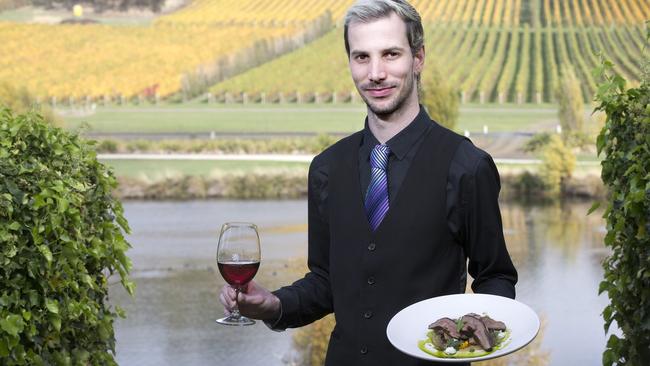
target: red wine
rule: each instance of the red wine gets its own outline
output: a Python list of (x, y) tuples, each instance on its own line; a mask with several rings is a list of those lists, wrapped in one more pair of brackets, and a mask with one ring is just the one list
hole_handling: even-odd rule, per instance
[(260, 263), (259, 261), (230, 261), (228, 262), (218, 262), (218, 268), (223, 278), (232, 286), (241, 286), (247, 284), (254, 277), (258, 270)]

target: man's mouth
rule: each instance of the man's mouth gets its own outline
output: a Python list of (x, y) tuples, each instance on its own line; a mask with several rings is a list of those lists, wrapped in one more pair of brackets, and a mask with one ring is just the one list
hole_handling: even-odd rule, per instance
[(370, 87), (364, 88), (369, 95), (373, 97), (383, 97), (387, 96), (392, 93), (392, 92), (395, 87), (396, 86), (382, 86), (380, 87)]

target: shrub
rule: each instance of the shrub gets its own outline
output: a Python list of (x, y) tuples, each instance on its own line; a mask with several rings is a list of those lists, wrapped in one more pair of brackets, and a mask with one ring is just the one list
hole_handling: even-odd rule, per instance
[(530, 138), (524, 145), (522, 149), (524, 152), (535, 153), (540, 151), (549, 143), (551, 138), (551, 134), (546, 132), (537, 133)]
[(431, 69), (432, 71), (428, 74), (423, 76), (422, 83), (422, 103), (425, 107), (431, 118), (442, 125), (453, 130), (455, 127), (459, 117), (459, 108), (460, 102), (458, 92), (451, 86), (447, 82), (437, 70)]
[(276, 153), (289, 154), (295, 153), (308, 154), (317, 154), (337, 141), (339, 137), (326, 134), (321, 134), (312, 137), (271, 138), (267, 139), (247, 139), (233, 138), (208, 140), (192, 139), (183, 140), (179, 139), (159, 140), (133, 140), (125, 141), (121, 140), (103, 139), (98, 142), (96, 150), (101, 153), (122, 153), (127, 152), (150, 153), (214, 153), (237, 154), (272, 154)]
[(539, 197), (543, 196), (546, 187), (544, 182), (540, 176), (532, 173), (525, 171), (523, 173), (515, 177), (514, 181), (512, 184), (513, 188), (516, 193), (518, 198), (529, 199), (535, 197)]
[(329, 315), (309, 325), (297, 329), (293, 336), (293, 342), (295, 347), (298, 351), (300, 356), (300, 361), (298, 364), (303, 366), (320, 365), (324, 365), (330, 336), (335, 326), (336, 321), (333, 315)]
[(542, 165), (540, 171), (541, 177), (550, 193), (553, 194), (560, 193), (567, 179), (570, 178), (576, 164), (576, 159), (573, 153), (564, 143), (558, 135), (551, 135), (547, 144), (543, 147), (542, 154)]
[(312, 153), (318, 153), (324, 150), (338, 141), (338, 138), (327, 134), (319, 134), (313, 141), (313, 143), (307, 148), (310, 149)]
[(129, 230), (120, 203), (110, 196), (116, 184), (113, 174), (99, 163), (91, 146), (78, 137), (44, 123), (42, 116), (34, 113), (15, 115), (8, 109), (1, 109), (0, 115), (0, 253), (0, 365), (114, 365), (115, 341), (113, 327), (115, 316), (124, 316), (122, 309), (108, 305), (108, 276), (118, 271), (123, 287), (132, 294), (135, 285), (128, 280), (130, 262), (125, 253), (129, 246), (122, 233)]
[(646, 72), (639, 87), (627, 89), (625, 80), (612, 72), (613, 66), (608, 60), (595, 71), (603, 81), (599, 86), (596, 99), (601, 103), (596, 109), (607, 113), (606, 123), (597, 139), (597, 152), (605, 154), (602, 164), (602, 179), (611, 193), (604, 215), (607, 222), (607, 233), (604, 240), (612, 254), (603, 262), (604, 278), (599, 287), (599, 293), (607, 292), (610, 302), (603, 312), (605, 333), (614, 321), (622, 332), (622, 336), (610, 335), (603, 356), (603, 365), (646, 365), (650, 357), (650, 149), (650, 77)]
[(104, 140), (99, 141), (96, 147), (97, 152), (112, 153), (116, 153), (118, 150), (118, 145), (117, 141), (108, 139), (104, 139)]

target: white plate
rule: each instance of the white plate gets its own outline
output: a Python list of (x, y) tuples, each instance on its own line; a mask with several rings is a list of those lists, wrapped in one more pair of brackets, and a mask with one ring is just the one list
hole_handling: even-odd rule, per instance
[[(481, 294), (460, 294), (432, 298), (410, 305), (396, 314), (389, 323), (386, 330), (389, 341), (399, 350), (414, 357), (441, 362), (472, 362), (500, 357), (518, 350), (530, 343), (535, 337), (539, 331), (540, 323), (538, 316), (531, 308), (521, 302), (500, 296)], [(440, 318), (447, 317), (454, 319), (471, 312), (479, 314), (485, 313), (495, 320), (503, 321), (511, 332), (509, 342), (502, 348), (487, 355), (471, 358), (442, 358), (431, 355), (418, 348), (418, 342), (427, 338), (428, 325)]]

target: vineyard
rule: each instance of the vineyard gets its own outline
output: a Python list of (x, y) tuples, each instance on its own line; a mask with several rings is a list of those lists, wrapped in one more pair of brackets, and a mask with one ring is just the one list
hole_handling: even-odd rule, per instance
[(332, 19), (340, 19), (351, 3), (349, 0), (301, 0), (297, 1), (285, 0), (264, 1), (238, 0), (203, 0), (199, 2), (194, 2), (180, 11), (162, 18), (156, 23), (161, 24), (171, 23), (178, 24), (191, 24), (200, 23), (216, 25), (244, 25), (267, 26), (273, 27), (305, 25), (310, 23), (323, 14), (329, 13)]
[[(597, 85), (590, 71), (600, 63), (598, 56), (600, 52), (616, 64), (615, 70), (630, 80), (638, 80), (641, 72), (640, 58), (646, 44), (644, 19), (650, 19), (650, 1), (646, 0), (536, 0), (450, 0), (446, 1), (413, 1), (427, 23), (425, 35), (428, 64), (434, 64), (458, 90), (463, 102), (534, 103), (553, 102), (560, 71), (565, 67), (573, 68), (581, 81), (585, 101), (591, 100)], [(216, 85), (210, 91), (218, 101), (344, 101), (353, 100), (355, 93), (347, 71), (347, 60), (342, 44), (342, 30), (336, 29), (309, 46)], [(423, 79), (429, 78), (425, 69)]]
[[(208, 99), (227, 102), (354, 102), (356, 95), (347, 70), (347, 59), (343, 48), (341, 19), (352, 0), (269, 0), (197, 0), (175, 12), (159, 17), (149, 26), (67, 25), (26, 24), (0, 21), (0, 80), (26, 88), (44, 101), (69, 103), (81, 99), (88, 100), (158, 99), (181, 94), (192, 96), (209, 89)], [(640, 59), (646, 45), (644, 20), (650, 19), (650, 0), (415, 0), (414, 4), (425, 21), (427, 63), (438, 68), (458, 90), (463, 102), (498, 103), (539, 103), (552, 102), (561, 69), (572, 68), (581, 81), (585, 102), (590, 100), (597, 86), (590, 71), (599, 64), (598, 52), (613, 61), (617, 71), (629, 80), (638, 80), (641, 70)], [(426, 69), (423, 78), (429, 78)]]
[[(338, 8), (310, 7), (314, 0), (274, 0), (265, 2), (267, 9), (244, 21), (236, 9), (249, 9), (259, 2), (251, 0), (237, 0), (240, 8), (235, 7), (235, 0), (196, 0), (190, 5), (175, 13), (158, 18), (152, 26), (113, 26), (98, 24), (29, 24), (0, 21), (0, 80), (25, 88), (42, 99), (54, 102), (77, 100), (81, 98), (93, 100), (100, 99), (162, 98), (193, 87), (192, 83), (212, 84), (242, 70), (264, 62), (301, 46), (331, 29), (331, 13)], [(286, 12), (296, 4), (302, 4), (299, 12)], [(230, 23), (219, 22), (219, 19), (234, 19)], [(275, 25), (276, 18), (283, 20)]]

